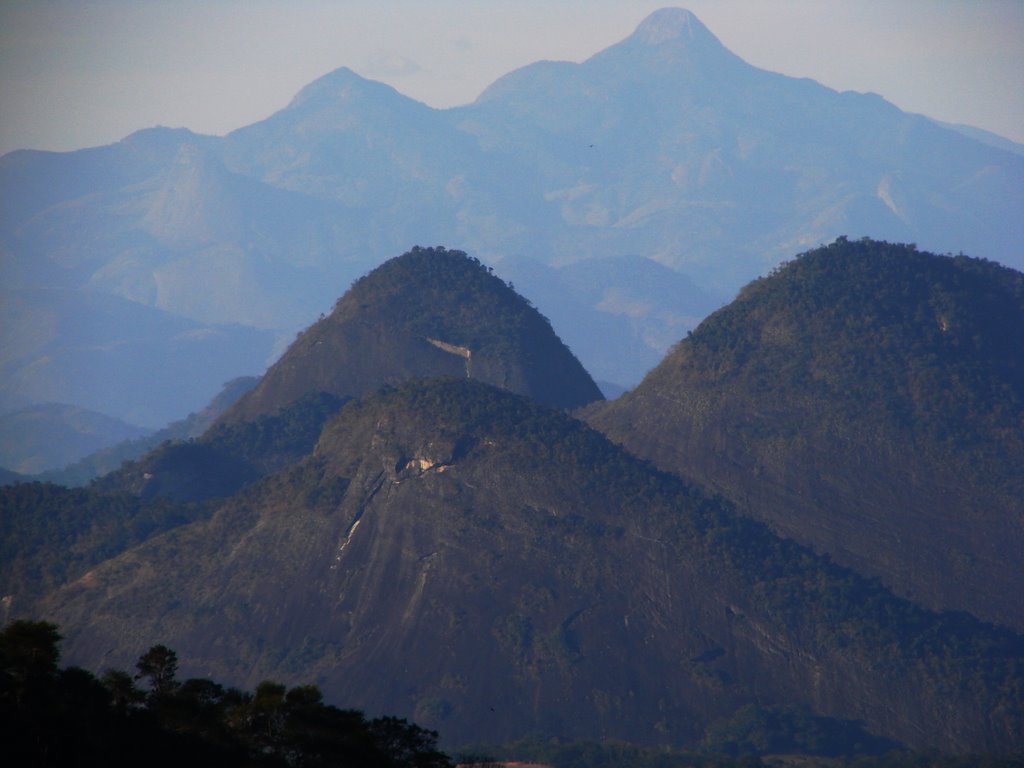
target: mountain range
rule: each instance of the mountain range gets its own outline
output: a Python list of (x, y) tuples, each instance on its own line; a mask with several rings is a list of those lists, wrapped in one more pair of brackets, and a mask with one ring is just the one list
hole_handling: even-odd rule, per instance
[[(794, 253), (844, 234), (916, 243), (934, 252), (965, 252), (1021, 268), (1024, 157), (920, 116), (905, 114), (875, 94), (839, 93), (814, 83), (756, 69), (732, 54), (690, 12), (669, 8), (649, 16), (628, 38), (582, 62), (537, 62), (500, 78), (470, 105), (437, 111), (343, 68), (308, 85), (279, 113), (222, 137), (200, 136), (183, 129), (149, 128), (112, 145), (66, 153), (17, 151), (0, 158), (0, 255), (4, 285), (22, 310), (5, 313), (0, 411), (51, 401), (68, 403), (153, 428), (198, 409), (230, 378), (263, 371), (294, 333), (324, 312), (351, 281), (412, 244), (447, 243), (478, 255), (550, 317), (596, 380), (632, 386), (657, 362), (672, 342), (744, 284)], [(671, 304), (631, 280), (638, 270), (671, 269), (693, 288)], [(153, 324), (144, 339), (128, 331), (135, 323), (97, 324), (115, 297)], [(39, 317), (96, 333), (46, 338)], [(122, 390), (128, 381), (150, 399), (142, 404)], [(611, 357), (602, 338), (630, 340)], [(559, 294), (573, 296), (572, 314), (559, 302)], [(524, 269), (524, 259), (544, 268)]]
[[(842, 240), (799, 257), (743, 290), (738, 299), (703, 322), (634, 392), (608, 404), (594, 399), (579, 412), (623, 444), (679, 444), (681, 456), (709, 456), (666, 473), (634, 455), (564, 410), (594, 385), (542, 364), (548, 384), (518, 394), (498, 385), (532, 380), (530, 375), (487, 378), (530, 358), (516, 342), (525, 327), (557, 339), (537, 312), (477, 260), (445, 248), (415, 249), (366, 275), (200, 438), (165, 445), (83, 490), (27, 483), (0, 491), (2, 607), (7, 618), (30, 614), (60, 622), (68, 661), (88, 668), (123, 667), (156, 641), (175, 647), (184, 672), (249, 687), (268, 677), (293, 685), (315, 682), (330, 699), (374, 713), (391, 712), (442, 731), (448, 744), (506, 743), (526, 737), (692, 746), (718, 724), (742, 720), (751, 707), (796, 707), (854, 733), (857, 743), (1004, 753), (1021, 747), (1024, 638), (1012, 625), (1019, 588), (1019, 502), (1007, 502), (1020, 478), (1012, 452), (1002, 465), (991, 456), (1020, 440), (1021, 274), (989, 262), (933, 255), (883, 242)], [(362, 391), (346, 390), (352, 354), (360, 349), (382, 379)], [(696, 441), (683, 418), (705, 413), (717, 428)], [(939, 504), (950, 467), (969, 494)], [(382, 340), (397, 346), (377, 363), (366, 347)], [(467, 357), (422, 342), (440, 336)]]
[(413, 378), (445, 376), (478, 380), (524, 395), (552, 408), (572, 409), (603, 399), (598, 388), (540, 313), (477, 260), (456, 250), (418, 248), (388, 261), (359, 280), (338, 301), (333, 311), (308, 328), (257, 382), (205, 421), (208, 427), (193, 439), (164, 444), (95, 481), (92, 486), (107, 491), (125, 491), (147, 497), (199, 500), (231, 494), (271, 471), (287, 466), (313, 449), (325, 421), (347, 401)]
[(395, 711), (446, 732), (452, 743), (509, 741), (533, 732), (573, 739), (617, 738), (642, 743), (677, 743), (698, 737), (709, 722), (752, 702), (802, 704), (828, 716), (864, 721), (869, 729), (912, 746), (996, 750), (1013, 746), (1022, 713), (1012, 691), (1021, 681), (1022, 637), (966, 617), (929, 613), (732, 513), (728, 507), (640, 464), (576, 421), (480, 383), (462, 379), (400, 386), (345, 408), (327, 424), (311, 456), (220, 505), (212, 517), (173, 529), (97, 566), (44, 599), (41, 611), (67, 628), (66, 657), (90, 667), (127, 664), (144, 638), (160, 636), (178, 650), (184, 669), (246, 684), (266, 678), (314, 680), (331, 698), (373, 711)]
[(29, 617), (58, 623), (66, 662), (94, 671), (126, 667), (157, 642), (173, 648), (184, 675), (265, 691), (269, 679), (343, 706), (412, 719), (441, 733), (444, 746), (566, 741), (660, 749), (760, 742), (807, 746), (827, 731), (833, 757), (896, 748), (1010, 755), (1024, 750), (1024, 473), (1024, 277), (1021, 259), (1024, 156), (989, 137), (901, 112), (883, 100), (760, 71), (732, 54), (689, 12), (669, 8), (649, 16), (629, 38), (581, 63), (539, 62), (505, 76), (468, 106), (436, 111), (343, 68), (309, 85), (273, 117), (220, 138), (152, 128), (113, 145), (70, 153), (15, 152), (0, 158), (1, 414), (10, 428), (0, 446), (46, 462), (24, 425), (33, 417), (55, 436), (69, 422), (81, 434), (190, 416), (51, 475), (80, 489), (8, 476), (0, 490), (0, 621)]

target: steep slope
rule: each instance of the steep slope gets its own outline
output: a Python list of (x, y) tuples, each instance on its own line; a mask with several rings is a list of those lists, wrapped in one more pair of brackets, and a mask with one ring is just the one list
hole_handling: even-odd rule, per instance
[(545, 315), (595, 379), (618, 383), (625, 388), (639, 383), (641, 376), (660, 362), (672, 344), (725, 301), (707, 294), (686, 276), (650, 259), (634, 256), (592, 259), (556, 267), (525, 257), (506, 258), (494, 265), (495, 273), (512, 284)]
[(229, 496), (262, 477), (298, 461), (314, 448), (324, 424), (343, 404), (345, 400), (324, 392), (313, 392), (303, 396), (273, 414), (262, 414), (244, 421), (215, 424), (197, 439), (166, 441), (135, 460), (126, 461), (117, 469), (94, 481), (90, 487), (101, 491), (130, 493), (145, 498), (167, 498), (179, 501), (199, 501)]
[(441, 730), (452, 743), (505, 740), (532, 735), (677, 743), (697, 737), (709, 722), (749, 703), (803, 703), (825, 714), (864, 721), (871, 730), (914, 744), (959, 749), (1008, 749), (1020, 743), (1023, 638), (960, 615), (932, 615), (731, 513), (669, 475), (658, 474), (576, 420), (479, 382), (463, 379), (407, 384), (345, 407), (325, 429), (313, 457), (224, 504), (211, 520), (176, 529), (90, 571), (49, 598), (45, 614), (67, 630), (66, 658), (93, 667), (124, 664), (157, 639), (177, 649), (184, 674), (194, 670), (239, 684), (266, 678), (318, 682), (327, 696), (371, 711), (394, 711)]
[(734, 499), (744, 511), (766, 520), (777, 530), (881, 580), (900, 593), (934, 607), (968, 610), (983, 618), (1024, 628), (1024, 562), (1024, 355), (1024, 275), (979, 259), (938, 257), (906, 246), (843, 239), (804, 255), (744, 289), (736, 301), (708, 318), (629, 394), (588, 414), (588, 421), (637, 454)]
[(547, 320), (487, 268), (460, 251), (420, 247), (391, 260), (356, 282), (335, 306), (334, 310), (300, 335), (283, 357), (267, 371), (260, 383), (221, 419), (225, 423), (271, 413), (310, 392), (327, 392), (342, 397), (360, 396), (387, 384), (410, 378), (441, 375), (470, 377), (527, 395), (551, 407), (573, 408), (601, 398), (600, 392), (579, 362), (556, 336)]
[(0, 488), (0, 623), (5, 624), (12, 619), (37, 615), (36, 602), (47, 593), (70, 580), (81, 578), (92, 567), (162, 532), (207, 516), (211, 509), (199, 505), (174, 503), (164, 499), (145, 501), (132, 494), (102, 492), (91, 489), (70, 489), (47, 483), (31, 482), (26, 478), (20, 484)]

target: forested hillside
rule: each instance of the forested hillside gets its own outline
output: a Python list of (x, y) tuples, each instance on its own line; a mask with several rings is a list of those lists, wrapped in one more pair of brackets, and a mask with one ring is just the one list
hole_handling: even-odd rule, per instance
[(578, 421), (482, 383), (459, 379), (407, 384), (349, 404), (326, 427), (312, 456), (224, 502), (212, 517), (152, 538), (53, 593), (43, 604), (44, 613), (68, 629), (68, 658), (91, 667), (125, 664), (156, 636), (179, 651), (183, 669), (209, 671), (234, 685), (253, 685), (266, 676), (291, 684), (313, 678), (330, 697), (373, 711), (390, 711), (442, 730), (456, 743), (483, 739), (498, 743), (538, 732), (574, 739), (614, 737), (644, 743), (682, 743), (699, 738), (709, 724), (753, 703), (801, 704), (825, 716), (863, 721), (870, 732), (911, 745), (960, 750), (1006, 750), (1020, 742), (1023, 638), (962, 615), (929, 612), (734, 513), (730, 506), (636, 460)]
[(1024, 354), (1024, 274), (983, 260), (925, 254), (910, 246), (845, 238), (800, 256), (746, 287), (735, 301), (707, 319), (628, 395), (587, 412), (588, 421), (637, 454), (729, 497), (745, 512), (769, 522), (774, 529), (875, 577), (901, 593), (933, 607), (963, 609), (989, 620), (1024, 627), (1022, 608), (1024, 532)]
[(326, 392), (341, 397), (360, 396), (414, 376), (467, 376), (527, 395), (552, 407), (574, 408), (603, 397), (591, 377), (554, 332), (546, 318), (480, 262), (461, 251), (417, 247), (362, 276), (339, 300), (331, 313), (304, 331), (276, 364), (269, 369), (255, 389), (245, 395), (221, 420), (226, 423), (272, 413), (310, 392)]

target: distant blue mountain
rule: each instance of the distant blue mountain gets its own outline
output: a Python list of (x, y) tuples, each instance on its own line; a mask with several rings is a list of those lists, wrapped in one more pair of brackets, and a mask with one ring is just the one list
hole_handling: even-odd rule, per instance
[[(194, 345), (172, 364), (210, 397), (224, 380), (266, 366), (269, 335), (293, 333), (326, 312), (357, 276), (416, 244), (456, 247), (512, 274), (525, 259), (555, 269), (565, 302), (551, 303), (552, 285), (523, 283), (516, 287), (537, 303), (596, 378), (632, 386), (698, 318), (786, 258), (843, 234), (915, 243), (933, 252), (963, 252), (1024, 269), (1024, 156), (895, 108), (877, 95), (834, 91), (817, 83), (755, 69), (727, 50), (694, 15), (667, 8), (648, 17), (630, 37), (581, 63), (538, 62), (502, 77), (469, 106), (437, 111), (342, 67), (305, 87), (288, 106), (265, 120), (220, 138), (167, 129), (141, 131), (114, 145), (68, 153), (18, 151), (0, 159), (0, 280), (28, 303), (43, 287), (115, 297), (208, 327), (255, 329), (244, 354), (215, 345)], [(153, 402), (144, 423), (177, 419), (202, 403), (171, 396), (182, 384), (159, 361), (163, 342), (150, 339), (145, 354), (114, 366), (90, 351), (116, 342), (116, 333), (103, 342), (49, 349), (47, 365), (70, 370), (72, 357), (83, 362), (60, 399), (139, 422), (116, 380)], [(27, 311), (5, 329), (5, 344), (38, 353), (0, 360), (5, 379), (0, 410), (26, 404), (46, 385), (38, 328)], [(657, 262), (696, 290), (645, 296), (631, 271), (607, 268), (625, 257)], [(198, 380), (217, 367), (216, 382)]]
[[(38, 473), (47, 470), (62, 468), (82, 456), (114, 443), (144, 436), (146, 432), (121, 421), (77, 407), (55, 404), (45, 404), (30, 407), (0, 416), (0, 466), (24, 474)], [(0, 476), (0, 483), (6, 481)]]

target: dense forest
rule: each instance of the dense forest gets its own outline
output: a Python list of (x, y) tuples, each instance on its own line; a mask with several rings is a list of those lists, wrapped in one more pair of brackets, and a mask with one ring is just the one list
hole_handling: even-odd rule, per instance
[(5, 597), (0, 612), (19, 617), (32, 610), (34, 600), (68, 581), (79, 577), (91, 567), (157, 534), (205, 517), (211, 509), (205, 504), (175, 502), (165, 499), (145, 500), (134, 494), (122, 492), (103, 492), (87, 488), (70, 489), (54, 484), (33, 482), (0, 487), (0, 590)]
[(59, 667), (61, 634), (55, 624), (20, 619), (0, 630), (0, 732), (5, 760), (11, 765), (60, 767), (86, 765), (175, 767), (190, 763), (228, 768), (326, 768), (330, 766), (368, 768), (451, 768), (456, 764), (485, 768), (513, 760), (541, 761), (552, 768), (762, 768), (784, 764), (763, 756), (800, 755), (791, 765), (837, 768), (1010, 768), (1021, 765), (1024, 757), (963, 756), (946, 758), (936, 753), (912, 753), (865, 733), (857, 723), (835, 722), (792, 707), (746, 707), (730, 720), (712, 725), (701, 743), (686, 751), (607, 742), (574, 743), (523, 740), (518, 743), (472, 749), (450, 757), (438, 749), (438, 734), (394, 716), (367, 717), (364, 713), (327, 704), (316, 685), (287, 686), (267, 680), (248, 692), (204, 678), (178, 679), (177, 653), (163, 645), (154, 645), (139, 657), (132, 672), (108, 668), (99, 677), (79, 667)]
[(1024, 585), (1024, 573), (1016, 562), (1024, 542), (1020, 511), (1024, 485), (1024, 274), (982, 259), (933, 255), (904, 244), (842, 238), (800, 255), (747, 286), (733, 302), (708, 317), (632, 390), (615, 401), (588, 408), (587, 421), (635, 454), (729, 498), (744, 513), (769, 522), (778, 533), (832, 555), (836, 561), (878, 579), (898, 593), (931, 608), (967, 611), (988, 621), (1024, 629), (1024, 613), (1017, 597)]
[(361, 712), (341, 709), (324, 703), (320, 692), (313, 684), (291, 688), (266, 680), (253, 693), (225, 687), (208, 679), (177, 680), (177, 653), (163, 645), (155, 645), (139, 658), (134, 675), (123, 670), (107, 669), (100, 678), (81, 668), (59, 668), (59, 629), (51, 623), (18, 620), (0, 632), (0, 720), (3, 733), (3, 754), (9, 765), (38, 766), (180, 766), (191, 763), (200, 765), (280, 767), (359, 766), (367, 768), (449, 768), (453, 762), (436, 748), (436, 734), (395, 717), (366, 718)]

